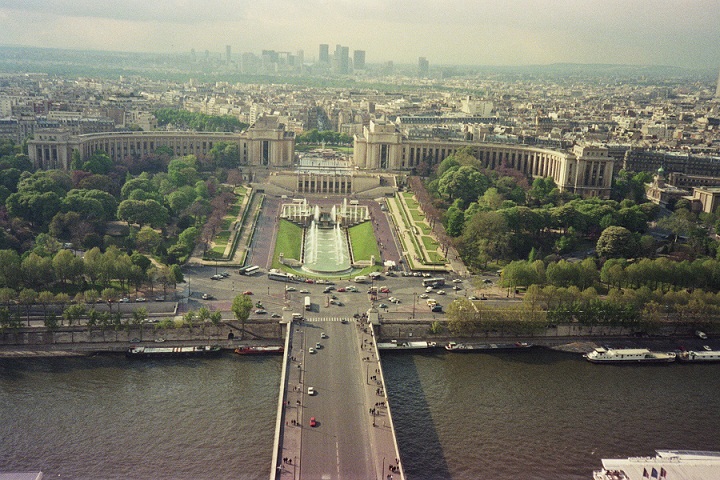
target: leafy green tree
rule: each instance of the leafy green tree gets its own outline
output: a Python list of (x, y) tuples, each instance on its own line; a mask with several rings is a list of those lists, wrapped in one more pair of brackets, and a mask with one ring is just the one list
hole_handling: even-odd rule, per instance
[(237, 295), (233, 300), (231, 309), (235, 316), (238, 321), (241, 322), (241, 339), (243, 339), (245, 334), (245, 323), (249, 317), (251, 311), (253, 307), (252, 300), (248, 296), (244, 295)]
[(596, 252), (598, 256), (608, 258), (630, 258), (635, 256), (638, 250), (637, 241), (634, 234), (625, 228), (617, 226), (612, 226), (605, 229), (600, 236), (596, 245)]
[(461, 167), (449, 169), (438, 181), (438, 192), (453, 201), (458, 199), (462, 200), (463, 205), (467, 205), (473, 201), (477, 200), (480, 195), (484, 194), (485, 190), (490, 186), (490, 182), (488, 178), (474, 168), (469, 166), (461, 166)]
[(77, 257), (69, 250), (61, 250), (52, 258), (52, 267), (57, 280), (64, 284), (77, 281), (83, 273), (84, 263), (82, 259)]
[(21, 261), (19, 255), (13, 250), (0, 250), (0, 287), (16, 287), (20, 285), (21, 281)]
[(479, 331), (482, 324), (480, 315), (471, 301), (463, 297), (457, 297), (447, 308), (446, 314), (448, 329), (455, 335), (472, 335)]

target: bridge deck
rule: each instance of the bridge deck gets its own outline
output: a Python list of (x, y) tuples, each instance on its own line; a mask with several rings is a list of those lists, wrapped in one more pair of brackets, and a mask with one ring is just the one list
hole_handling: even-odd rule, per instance
[[(376, 344), (371, 326), (349, 318), (345, 324), (338, 318), (309, 319), (301, 323), (296, 322), (288, 329), (287, 348), (284, 363), (276, 435), (276, 442), (271, 479), (315, 479), (365, 478), (383, 480), (404, 478), (399, 460), (399, 455)], [(308, 395), (308, 387), (314, 388), (314, 395)], [(310, 425), (311, 418), (315, 418), (315, 426)]]

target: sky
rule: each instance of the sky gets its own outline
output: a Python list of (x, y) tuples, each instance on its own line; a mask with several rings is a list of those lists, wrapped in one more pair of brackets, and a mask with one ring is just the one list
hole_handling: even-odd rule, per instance
[(560, 63), (663, 65), (697, 68), (720, 68), (720, 0), (267, 0), (0, 0), (0, 44), (95, 50), (173, 53), (196, 51), (225, 52), (225, 45), (230, 45), (233, 53), (248, 52), (258, 53), (264, 49), (294, 52), (304, 49), (306, 62), (318, 58), (318, 44), (329, 43), (331, 53), (337, 43), (351, 50), (365, 50), (367, 63), (416, 63), (419, 57), (425, 57), (433, 64), (482, 65), (530, 65)]

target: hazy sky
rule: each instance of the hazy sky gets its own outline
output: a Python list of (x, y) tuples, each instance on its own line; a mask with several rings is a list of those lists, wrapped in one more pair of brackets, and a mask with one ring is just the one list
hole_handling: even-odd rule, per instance
[(307, 62), (317, 58), (319, 43), (339, 44), (366, 51), (367, 62), (415, 63), (420, 55), (427, 57), (431, 64), (516, 65), (553, 63), (557, 62), (646, 64), (720, 68), (720, 0), (286, 0), (0, 0), (0, 44), (122, 51), (184, 52), (194, 48), (198, 51), (224, 52), (225, 45), (231, 45), (234, 53), (267, 49), (293, 52), (303, 48)]

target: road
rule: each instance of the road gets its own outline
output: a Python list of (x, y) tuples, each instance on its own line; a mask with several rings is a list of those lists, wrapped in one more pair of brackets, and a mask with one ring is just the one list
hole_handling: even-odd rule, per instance
[[(372, 426), (372, 420), (366, 405), (366, 372), (362, 369), (359, 339), (354, 322), (343, 324), (337, 321), (309, 322), (304, 327), (305, 358), (304, 400), (302, 408), (302, 419), (303, 425), (301, 446), (302, 478), (334, 479), (339, 478), (374, 478), (375, 473), (369, 431)], [(313, 354), (308, 353), (309, 346), (315, 347), (316, 341), (323, 345)], [(313, 396), (306, 395), (309, 386), (315, 387), (317, 393)], [(316, 417), (316, 427), (309, 427), (310, 417)], [(329, 338), (321, 340), (321, 332), (325, 332)]]

